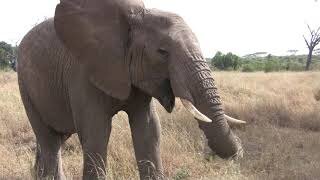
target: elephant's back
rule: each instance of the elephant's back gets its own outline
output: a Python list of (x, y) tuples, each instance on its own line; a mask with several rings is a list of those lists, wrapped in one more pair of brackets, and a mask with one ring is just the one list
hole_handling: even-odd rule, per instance
[(67, 81), (71, 67), (74, 62), (74, 58), (62, 43), (57, 36), (54, 27), (54, 23), (53, 19), (49, 19), (36, 26), (24, 37), (19, 46), (18, 63), (18, 67), (17, 69), (19, 81), (19, 85), (23, 87), (41, 115), (44, 121), (58, 131), (63, 132), (68, 132), (74, 129), (73, 125), (71, 112), (68, 99), (68, 86)]
[[(37, 25), (28, 32), (24, 37), (21, 42), (19, 46), (19, 53), (18, 60), (21, 65), (20, 66), (23, 72), (29, 65), (37, 66), (36, 69), (53, 68), (47, 66), (55, 66), (62, 63), (70, 63), (74, 62), (74, 58), (71, 53), (67, 49), (59, 39), (55, 31), (53, 17)], [(69, 60), (67, 61), (59, 61), (58, 62), (59, 58)]]

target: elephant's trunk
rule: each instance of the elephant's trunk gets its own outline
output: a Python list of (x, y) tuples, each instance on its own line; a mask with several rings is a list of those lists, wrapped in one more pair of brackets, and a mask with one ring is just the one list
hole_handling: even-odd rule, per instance
[(210, 69), (203, 58), (195, 58), (202, 56), (190, 55), (189, 53), (189, 57), (185, 59), (181, 59), (183, 66), (178, 69), (172, 69), (175, 75), (171, 76), (172, 86), (175, 96), (180, 97), (185, 105), (198, 120), (199, 126), (203, 131), (208, 141), (209, 147), (221, 157), (226, 158), (242, 155), (242, 146), (239, 138), (233, 134), (226, 120), (230, 120), (237, 123), (246, 123), (243, 121), (237, 120), (228, 116), (226, 116), (223, 110), (220, 98), (217, 91)]

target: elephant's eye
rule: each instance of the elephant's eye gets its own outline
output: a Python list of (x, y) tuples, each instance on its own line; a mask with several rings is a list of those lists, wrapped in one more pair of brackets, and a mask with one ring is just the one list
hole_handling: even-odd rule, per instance
[(163, 48), (159, 48), (157, 51), (159, 54), (165, 58), (168, 58), (169, 54), (169, 52), (168, 52), (164, 49)]

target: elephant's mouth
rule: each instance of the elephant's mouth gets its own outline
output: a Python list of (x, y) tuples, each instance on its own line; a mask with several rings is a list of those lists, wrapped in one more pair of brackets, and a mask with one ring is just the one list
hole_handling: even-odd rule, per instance
[(164, 80), (161, 86), (162, 88), (162, 92), (160, 96), (158, 97), (157, 98), (161, 105), (165, 108), (167, 112), (171, 113), (175, 105), (175, 97), (172, 88), (170, 84), (170, 80), (169, 79), (165, 79), (167, 80)]

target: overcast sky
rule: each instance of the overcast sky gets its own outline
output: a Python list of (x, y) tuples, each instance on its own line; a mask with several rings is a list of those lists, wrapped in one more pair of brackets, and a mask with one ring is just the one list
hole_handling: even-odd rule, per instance
[[(300, 53), (306, 53), (305, 44), (302, 35), (308, 33), (306, 24), (310, 24), (313, 27), (320, 27), (320, 3), (313, 0), (145, 0), (145, 6), (174, 12), (182, 16), (190, 26), (197, 36), (200, 42), (203, 53), (207, 57), (212, 57), (218, 49), (223, 52), (233, 52), (239, 55), (243, 55), (260, 51), (264, 51), (275, 54), (285, 54), (288, 49), (298, 49)], [(1, 0), (0, 15), (0, 41), (6, 41), (12, 44), (19, 42), (26, 33), (36, 24), (42, 21), (46, 17), (52, 17), (54, 13), (55, 5), (60, 1), (56, 0)]]

